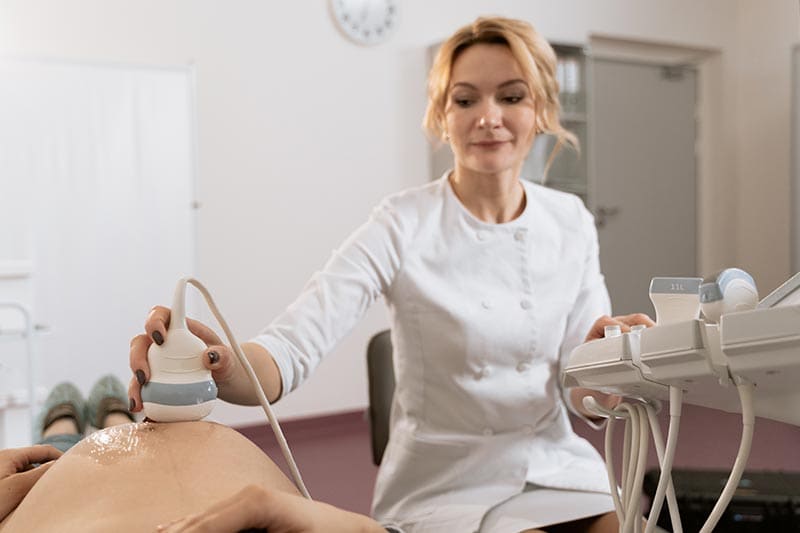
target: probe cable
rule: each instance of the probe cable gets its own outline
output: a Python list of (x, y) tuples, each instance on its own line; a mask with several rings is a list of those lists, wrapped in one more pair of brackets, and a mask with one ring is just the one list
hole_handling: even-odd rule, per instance
[[(594, 398), (587, 396), (583, 401), (584, 405), (590, 412), (608, 418), (605, 437), (605, 446), (606, 468), (613, 501), (622, 533), (638, 533), (642, 530), (641, 495), (648, 450), (650, 432), (651, 431), (660, 465), (664, 463), (665, 453), (663, 439), (653, 406), (646, 402), (622, 403), (614, 409), (608, 409), (599, 405)], [(613, 461), (613, 433), (617, 418), (626, 420), (623, 453), (621, 488), (617, 487)], [(683, 533), (674, 490), (669, 473), (665, 477), (668, 482), (665, 489), (669, 506), (671, 520), (674, 525), (674, 533)]]
[[(660, 514), (666, 491), (670, 489), (671, 498), (669, 504), (670, 511), (672, 512), (673, 506), (672, 500), (675, 499), (675, 515), (678, 511), (671, 474), (677, 444), (683, 400), (683, 389), (671, 385), (669, 389), (670, 401), (670, 419), (668, 431), (666, 448), (663, 457), (659, 457), (660, 469), (660, 475), (657, 489), (652, 502), (645, 533), (652, 533), (655, 529), (658, 518)], [(648, 413), (651, 426), (655, 432), (658, 425), (654, 412), (652, 416)], [(672, 524), (676, 523), (675, 516), (671, 515)], [(679, 515), (676, 520), (680, 529), (680, 518)]]
[(641, 490), (646, 468), (646, 463), (649, 441), (649, 435), (647, 417), (644, 408), (639, 404), (622, 403), (618, 408), (628, 412), (629, 416), (625, 434), (630, 436), (628, 452), (624, 459), (623, 466), (627, 465), (627, 477), (623, 474), (625, 478), (623, 495), (626, 512), (623, 530), (639, 533), (641, 529)]
[[(664, 442), (659, 423), (656, 414), (656, 410), (649, 404), (645, 404), (645, 407), (653, 436), (662, 477), (663, 476), (666, 453), (664, 447)], [(668, 482), (667, 484), (666, 495), (673, 533), (683, 533), (681, 520), (675, 491), (670, 468), (670, 472), (667, 476)], [(660, 506), (657, 514), (652, 511), (653, 505), (651, 503), (651, 511), (648, 520), (648, 524), (653, 520), (657, 521), (660, 513)], [(671, 465), (672, 459), (669, 460)]]
[(311, 499), (284, 435), (277, 419), (274, 415), (263, 389), (249, 361), (244, 355), (231, 330), (205, 286), (195, 278), (185, 278), (185, 282), (196, 287), (204, 297), (209, 307), (225, 333), (231, 346), (254, 388), (260, 404), (266, 414), (274, 434), (293, 477), (296, 485), (304, 497)]
[(743, 378), (735, 377), (734, 380), (736, 384), (742, 408), (742, 435), (739, 450), (727, 482), (717, 502), (699, 533), (711, 533), (733, 497), (743, 474), (749, 455), (751, 447), (755, 420), (753, 400), (754, 385)]

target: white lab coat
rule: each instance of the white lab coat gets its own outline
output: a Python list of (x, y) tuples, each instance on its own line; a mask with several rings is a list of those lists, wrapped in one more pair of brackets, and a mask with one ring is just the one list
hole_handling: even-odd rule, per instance
[(553, 488), (608, 492), (608, 483), (601, 458), (594, 448), (572, 431), (560, 385), (560, 366), (573, 348), (581, 343), (595, 319), (610, 312), (609, 298), (599, 267), (596, 231), (590, 214), (577, 197), (523, 181), (527, 207), (517, 219), (503, 224), (488, 224), (474, 217), (458, 200), (446, 177), (386, 198), (367, 221), (337, 250), (322, 270), (314, 275), (298, 299), (254, 340), (274, 355), (282, 376), (284, 394), (298, 386), (380, 295), (385, 297), (391, 313), (396, 385), (389, 441), (376, 483), (373, 513), (377, 520), (400, 524), (408, 531), (474, 531), (488, 508), (520, 492), (527, 481)]

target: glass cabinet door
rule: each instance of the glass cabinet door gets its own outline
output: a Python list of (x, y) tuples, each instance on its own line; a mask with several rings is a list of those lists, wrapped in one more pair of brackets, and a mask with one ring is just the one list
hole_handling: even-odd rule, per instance
[(587, 165), (586, 151), (588, 139), (586, 92), (586, 62), (582, 47), (553, 45), (558, 57), (557, 74), (560, 89), (559, 98), (562, 109), (561, 117), (563, 126), (578, 138), (578, 151), (570, 146), (562, 146), (547, 170), (547, 165), (556, 143), (556, 139), (553, 135), (541, 134), (535, 140), (530, 153), (523, 167), (522, 177), (549, 187), (578, 195), (587, 203)]

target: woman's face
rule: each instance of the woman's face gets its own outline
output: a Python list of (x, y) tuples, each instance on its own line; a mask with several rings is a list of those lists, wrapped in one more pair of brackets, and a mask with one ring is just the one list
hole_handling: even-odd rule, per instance
[(518, 63), (507, 46), (500, 44), (477, 44), (469, 47), (458, 56), (452, 67), (451, 79), (445, 111), (446, 130), (455, 158), (457, 168), (484, 174), (496, 174), (511, 170), (517, 176), (535, 136), (536, 113), (535, 103)]

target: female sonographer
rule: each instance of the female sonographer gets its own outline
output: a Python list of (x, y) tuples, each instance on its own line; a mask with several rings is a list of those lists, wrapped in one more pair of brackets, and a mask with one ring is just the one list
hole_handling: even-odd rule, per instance
[[(396, 384), (389, 441), (376, 482), (373, 510), (376, 520), (400, 524), (406, 531), (470, 531), (525, 530), (614, 532), (618, 529), (603, 462), (592, 446), (573, 432), (567, 413), (568, 407), (586, 418), (581, 401), (587, 390), (561, 390), (560, 367), (573, 348), (586, 339), (601, 337), (605, 324), (653, 324), (644, 314), (610, 318), (610, 302), (599, 266), (597, 237), (593, 219), (578, 197), (533, 184), (519, 175), (536, 135), (549, 134), (558, 137), (558, 145), (574, 144), (574, 137), (560, 125), (555, 52), (528, 22), (492, 16), (478, 19), (455, 32), (441, 47), (429, 75), (428, 106), (423, 124), (432, 137), (448, 143), (455, 157), (454, 168), (439, 179), (387, 197), (311, 279), (297, 299), (261, 333), (243, 346), (272, 402), (297, 388), (378, 297), (384, 296), (390, 310)], [(223, 400), (244, 404), (258, 403), (233, 353), (209, 328), (192, 321), (189, 327), (209, 345), (203, 363), (212, 371)], [(150, 342), (163, 343), (170, 310), (158, 306), (149, 313), (144, 333), (133, 339), (130, 360), (134, 376), (129, 391), (135, 412), (141, 409), (140, 386), (150, 378), (146, 355)], [(609, 406), (619, 399), (600, 397)]]

